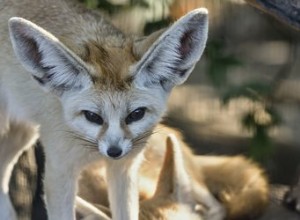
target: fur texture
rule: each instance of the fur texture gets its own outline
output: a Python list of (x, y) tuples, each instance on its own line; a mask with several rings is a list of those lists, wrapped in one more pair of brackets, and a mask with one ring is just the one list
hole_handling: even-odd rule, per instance
[(2, 155), (0, 165), (0, 204), (1, 210), (0, 215), (0, 219), (15, 220), (17, 219), (17, 217), (10, 200), (8, 192), (9, 192), (9, 182), (12, 170), (19, 157), (23, 152), (34, 144), (38, 137), (37, 132), (38, 128), (29, 124), (22, 123), (20, 124), (14, 121), (10, 121), (9, 125), (4, 134), (0, 135), (0, 155)]
[[(139, 190), (140, 204), (140, 220), (157, 219), (173, 219), (226, 219), (237, 220), (254, 219), (263, 212), (268, 202), (268, 183), (262, 170), (256, 164), (245, 158), (240, 156), (229, 157), (223, 156), (197, 156), (193, 154), (182, 140), (180, 134), (174, 130), (166, 127), (159, 127), (149, 141), (145, 153), (145, 159), (142, 164), (139, 174), (140, 178)], [(79, 186), (79, 196), (92, 204), (101, 204), (100, 210), (104, 210), (103, 207), (108, 207), (107, 197), (96, 197), (97, 193), (103, 195), (107, 194), (107, 186), (105, 174), (105, 164), (98, 163), (90, 166), (82, 173)], [(168, 137), (167, 145), (164, 144)]]
[[(46, 160), (45, 173), (45, 182), (46, 204), (50, 220), (55, 219), (71, 220), (75, 218), (74, 211), (74, 204), (76, 189), (76, 180), (81, 169), (92, 161), (101, 159), (107, 162), (108, 189), (113, 218), (117, 220), (138, 220), (138, 195), (135, 175), (142, 158), (140, 154), (153, 129), (159, 122), (166, 109), (167, 99), (172, 88), (184, 82), (201, 56), (206, 43), (208, 26), (207, 11), (203, 9), (196, 9), (177, 21), (162, 34), (140, 39), (126, 36), (96, 13), (77, 7), (72, 7), (64, 1), (32, 0), (17, 1), (13, 0), (1, 0), (0, 27), (1, 31), (0, 40), (0, 62), (1, 120), (6, 128), (9, 120), (14, 120), (18, 123), (29, 125), (33, 127), (40, 126), (39, 135), (45, 149)], [(1, 162), (11, 153), (15, 159), (24, 148), (21, 144), (17, 150), (0, 155), (0, 167), (7, 167)], [(9, 151), (13, 148), (8, 144), (2, 147)], [(9, 178), (6, 169), (0, 175)], [(0, 213), (5, 213), (7, 209), (0, 206)], [(34, 141), (37, 133), (31, 136)], [(1, 127), (1, 131), (8, 130)], [(10, 160), (10, 167), (14, 160)], [(140, 50), (139, 45), (144, 45)], [(6, 131), (7, 135), (13, 135)]]

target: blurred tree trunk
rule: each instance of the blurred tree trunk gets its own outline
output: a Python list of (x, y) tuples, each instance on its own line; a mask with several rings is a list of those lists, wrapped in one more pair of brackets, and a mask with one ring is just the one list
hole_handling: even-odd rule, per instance
[(267, 13), (274, 17), (278, 20), (292, 27), (297, 30), (300, 30), (300, 1), (298, 0), (244, 0), (247, 2), (258, 9)]

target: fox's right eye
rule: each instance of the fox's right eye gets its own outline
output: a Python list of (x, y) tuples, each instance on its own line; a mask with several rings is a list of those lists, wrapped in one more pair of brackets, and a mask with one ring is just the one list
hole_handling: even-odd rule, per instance
[(85, 110), (83, 111), (82, 112), (87, 120), (90, 122), (100, 125), (104, 124), (103, 123), (103, 121), (102, 117), (97, 114), (90, 111)]

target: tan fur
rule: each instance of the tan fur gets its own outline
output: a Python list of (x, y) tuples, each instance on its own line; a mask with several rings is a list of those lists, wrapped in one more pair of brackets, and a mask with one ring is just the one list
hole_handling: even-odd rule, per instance
[[(187, 174), (180, 158), (182, 158), (182, 153), (180, 147), (177, 143), (175, 136), (172, 136), (167, 139), (166, 151), (164, 157), (162, 166), (159, 175), (155, 192), (156, 193), (148, 198), (141, 199), (140, 205), (139, 218), (141, 220), (154, 220), (158, 219), (165, 220), (187, 219), (192, 220), (202, 220), (201, 216), (195, 208), (197, 201), (193, 199), (190, 199), (191, 195), (183, 194), (190, 186), (190, 180), (187, 176)], [(102, 215), (111, 216), (103, 204), (93, 206), (79, 197), (77, 200), (77, 211), (79, 215), (83, 217), (84, 220), (91, 219), (100, 220), (104, 219)], [(96, 206), (101, 213), (102, 214), (96, 213), (98, 212), (92, 209)], [(88, 169), (95, 169), (99, 171), (96, 167), (91, 167)], [(86, 196), (83, 192), (83, 196), (86, 197)], [(104, 187), (106, 186), (100, 185)]]
[[(173, 129), (163, 126), (159, 126), (149, 141), (145, 154), (145, 160), (142, 165), (140, 171), (140, 185), (139, 189), (141, 204), (141, 219), (157, 219), (169, 210), (176, 210), (178, 203), (167, 196), (155, 197), (155, 192), (157, 189), (158, 180), (163, 162), (166, 153), (165, 142), (168, 134), (172, 133), (177, 135), (183, 153), (186, 170), (192, 178), (193, 184), (197, 187), (205, 185), (222, 203), (225, 206), (227, 213), (226, 219), (239, 219), (243, 220), (255, 217), (262, 213), (268, 202), (268, 183), (261, 168), (258, 165), (242, 156), (194, 156), (188, 147), (182, 140), (180, 133)], [(100, 164), (89, 168), (83, 172), (82, 178), (80, 180), (80, 186), (79, 195), (88, 201), (106, 206), (108, 204), (107, 200), (99, 200), (94, 196), (99, 193), (104, 194), (106, 190), (105, 181), (105, 176), (97, 176), (100, 174), (97, 170), (106, 169)], [(172, 177), (173, 173), (168, 173), (163, 180), (167, 182), (160, 185), (169, 186), (167, 183)], [(94, 182), (100, 177), (99, 185)]]
[(94, 68), (95, 73), (95, 77), (99, 83), (99, 87), (103, 87), (105, 85), (110, 85), (117, 89), (121, 90), (130, 88), (130, 76), (128, 75), (129, 71), (129, 66), (136, 62), (136, 60), (133, 56), (131, 50), (132, 50), (132, 46), (130, 42), (126, 42), (120, 47), (110, 47), (100, 46), (95, 42), (87, 42), (85, 46), (86, 48), (86, 54), (82, 59), (84, 60)]
[(182, 153), (176, 137), (174, 135), (168, 137), (166, 142), (166, 150), (161, 170), (158, 177), (156, 189), (154, 194), (151, 198), (141, 201), (139, 218), (144, 220), (157, 219), (193, 219), (197, 220), (202, 219), (201, 214), (196, 212), (195, 208), (198, 202), (192, 198), (192, 194), (191, 181), (186, 172), (183, 162), (182, 157)]
[[(7, 29), (7, 23), (8, 19), (14, 16), (20, 16), (33, 22), (41, 26), (56, 36), (62, 42), (71, 49), (77, 55), (90, 65), (91, 69), (90, 74), (93, 75), (100, 86), (109, 85), (113, 88), (120, 89), (128, 88), (128, 67), (133, 64), (136, 60), (132, 53), (132, 39), (125, 37), (122, 32), (115, 28), (102, 17), (96, 13), (92, 13), (84, 8), (77, 5), (70, 5), (64, 1), (55, 1), (55, 6), (51, 1), (43, 0), (25, 0), (21, 2), (17, 1), (11, 1), (1, 0), (0, 3), (6, 13), (1, 13), (0, 18), (0, 30)], [(1, 38), (4, 35), (0, 35), (0, 43), (8, 39)], [(46, 20), (51, 18), (51, 21)]]
[(218, 157), (208, 156), (206, 157), (200, 156), (195, 159), (198, 166), (202, 166), (203, 175), (205, 179), (205, 182), (211, 192), (217, 196), (227, 209), (229, 219), (251, 219), (262, 213), (268, 202), (268, 184), (262, 170), (258, 165), (242, 156), (228, 157)]

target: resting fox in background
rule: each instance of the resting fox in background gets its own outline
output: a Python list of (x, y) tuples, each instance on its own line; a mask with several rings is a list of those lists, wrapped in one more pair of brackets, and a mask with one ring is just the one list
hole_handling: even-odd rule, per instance
[[(165, 127), (159, 127), (149, 140), (149, 143), (145, 151), (145, 159), (139, 172), (140, 218), (140, 220), (164, 219), (168, 220), (197, 219), (215, 219), (216, 215), (221, 219), (238, 219), (242, 220), (253, 219), (262, 213), (268, 202), (268, 184), (262, 170), (256, 164), (241, 156), (200, 156), (194, 155), (182, 140), (179, 133), (172, 129)], [(97, 197), (98, 194), (107, 195), (107, 187), (105, 175), (105, 165), (101, 163), (96, 163), (87, 168), (82, 174), (79, 184), (79, 189), (78, 210), (81, 216), (93, 216), (93, 211), (84, 208), (84, 200), (92, 204), (100, 205), (100, 209), (107, 212), (108, 208), (108, 204), (107, 197)], [(215, 209), (215, 216), (209, 214), (207, 217), (207, 205), (212, 202)], [(211, 193), (219, 200), (212, 199)], [(167, 143), (165, 148), (166, 138)], [(99, 217), (97, 219), (103, 219)]]
[[(113, 218), (117, 220), (138, 220), (138, 192), (136, 184), (136, 173), (142, 158), (141, 153), (154, 128), (159, 122), (165, 111), (168, 97), (174, 86), (181, 84), (185, 81), (202, 55), (207, 39), (208, 26), (207, 9), (196, 9), (180, 19), (166, 30), (141, 38), (126, 36), (96, 13), (70, 5), (66, 2), (59, 0), (0, 0), (0, 135), (0, 168), (0, 219), (15, 219), (15, 213), (8, 196), (8, 182), (13, 164), (23, 150), (39, 136), (44, 147), (46, 159), (44, 182), (48, 215), (50, 220), (71, 220), (75, 218), (74, 205), (75, 195), (77, 190), (76, 181), (82, 168), (93, 161), (102, 160), (107, 163), (108, 194)], [(31, 136), (24, 145), (17, 145), (4, 140), (28, 133), (29, 129)], [(17, 133), (12, 131), (9, 124), (13, 121), (20, 125)]]

